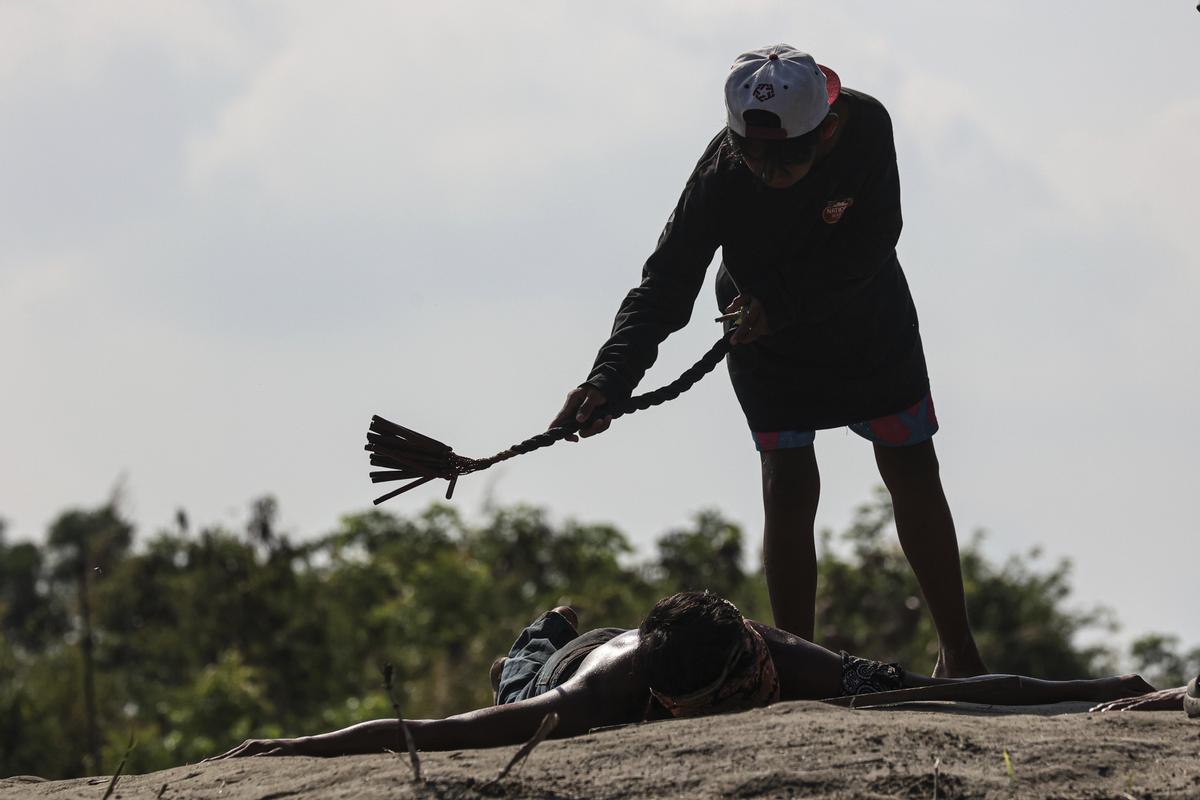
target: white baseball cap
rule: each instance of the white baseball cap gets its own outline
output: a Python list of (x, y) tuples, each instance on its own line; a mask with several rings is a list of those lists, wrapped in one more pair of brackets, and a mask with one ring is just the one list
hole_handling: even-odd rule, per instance
[[(822, 123), (840, 90), (840, 80), (834, 71), (816, 63), (812, 56), (784, 43), (744, 53), (735, 60), (725, 86), (728, 126), (736, 133), (747, 138), (776, 139), (794, 138), (812, 131)], [(768, 111), (779, 117), (781, 128), (747, 125), (742, 114), (754, 110)]]

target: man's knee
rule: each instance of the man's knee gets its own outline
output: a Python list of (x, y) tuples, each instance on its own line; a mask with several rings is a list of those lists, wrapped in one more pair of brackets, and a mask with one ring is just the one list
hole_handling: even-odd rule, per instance
[(761, 459), (764, 502), (770, 507), (789, 505), (804, 506), (815, 506), (820, 487), (820, 477), (813, 446), (761, 452)]
[(889, 489), (914, 481), (938, 480), (940, 471), (940, 465), (931, 439), (918, 444), (902, 447), (888, 447), (877, 444), (874, 446), (877, 464), (883, 481)]

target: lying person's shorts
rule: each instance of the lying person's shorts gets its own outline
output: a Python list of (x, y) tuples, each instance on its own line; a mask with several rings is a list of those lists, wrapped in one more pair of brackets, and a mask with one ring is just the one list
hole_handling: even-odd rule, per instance
[(549, 610), (524, 629), (512, 646), (502, 667), (496, 703), (501, 705), (535, 697), (561, 685), (572, 677), (586, 656), (596, 648), (625, 631), (619, 628), (604, 628), (592, 630), (580, 635), (568, 620), (557, 612)]
[[(926, 396), (909, 408), (894, 414), (846, 426), (852, 431), (867, 440), (884, 447), (903, 447), (915, 445), (930, 440), (939, 428), (931, 395), (927, 392)], [(815, 430), (802, 431), (752, 432), (757, 450), (764, 451), (811, 446), (815, 440)]]
[(898, 663), (885, 663), (853, 656), (845, 651), (841, 651), (842, 665), (841, 688), (843, 696), (890, 691), (906, 688), (905, 671)]

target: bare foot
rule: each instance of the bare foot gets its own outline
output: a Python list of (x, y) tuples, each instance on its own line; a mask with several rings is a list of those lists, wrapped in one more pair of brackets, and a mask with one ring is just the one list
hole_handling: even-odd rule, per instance
[(1139, 674), (1128, 674), (1119, 676), (1115, 679), (1117, 683), (1115, 696), (1120, 697), (1131, 697), (1144, 695), (1156, 692), (1156, 688), (1143, 679)]
[(495, 703), (498, 699), (498, 691), (502, 673), (502, 668), (508, 657), (502, 656), (496, 659), (492, 664), (490, 670), (490, 680), (493, 691), (493, 702)]
[(561, 615), (578, 631), (578, 618), (576, 613), (570, 606), (558, 606), (552, 610)]
[(973, 641), (956, 650), (941, 648), (932, 675), (936, 678), (958, 678), (971, 677), (979, 675), (990, 674), (990, 670), (986, 667)]

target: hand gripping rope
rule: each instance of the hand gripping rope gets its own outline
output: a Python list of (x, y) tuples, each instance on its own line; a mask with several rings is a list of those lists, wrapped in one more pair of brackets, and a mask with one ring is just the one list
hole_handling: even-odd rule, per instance
[(384, 468), (369, 474), (373, 483), (410, 479), (414, 480), (375, 499), (376, 505), (437, 478), (449, 480), (445, 499), (451, 498), (459, 476), (485, 469), (499, 462), (549, 446), (575, 433), (595, 420), (606, 416), (616, 418), (672, 400), (690, 388), (718, 365), (730, 350), (728, 335), (723, 335), (698, 362), (669, 384), (619, 403), (602, 405), (587, 422), (554, 427), (487, 458), (473, 459), (455, 454), (450, 446), (387, 420), (377, 415), (372, 417), (365, 449), (371, 452), (370, 461), (372, 466)]

